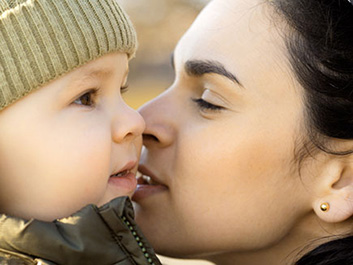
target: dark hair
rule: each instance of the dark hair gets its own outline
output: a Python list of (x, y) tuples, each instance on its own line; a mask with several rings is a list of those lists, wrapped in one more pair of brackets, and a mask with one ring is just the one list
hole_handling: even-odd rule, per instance
[[(306, 125), (310, 143), (318, 149), (333, 155), (345, 155), (352, 154), (353, 150), (336, 150), (328, 145), (330, 139), (353, 139), (353, 5), (347, 0), (271, 0), (278, 12), (288, 24), (289, 29), (285, 36), (286, 43), (290, 57), (290, 62), (297, 79), (304, 89)], [(353, 264), (353, 237), (349, 236), (344, 238), (331, 241), (318, 247), (301, 258), (296, 264), (301, 265), (316, 264), (314, 265)]]
[(321, 245), (315, 249), (305, 255), (298, 261), (297, 261), (296, 265), (307, 265), (311, 264), (320, 265), (353, 265), (352, 245), (353, 247), (353, 235), (345, 238), (333, 240)]
[[(353, 5), (347, 0), (274, 0), (275, 6), (291, 28), (286, 39), (292, 67), (298, 80), (305, 90), (307, 123), (312, 142), (319, 148), (330, 153), (337, 153), (325, 146), (323, 140), (328, 138), (353, 139)], [(353, 153), (353, 150), (342, 150), (339, 154)]]

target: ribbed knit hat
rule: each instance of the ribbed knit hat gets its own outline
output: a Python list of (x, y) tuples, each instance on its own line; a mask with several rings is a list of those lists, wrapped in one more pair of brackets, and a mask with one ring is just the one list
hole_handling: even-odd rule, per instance
[(126, 52), (130, 58), (135, 54), (137, 44), (136, 35), (130, 20), (115, 0), (0, 0), (0, 110), (34, 90), (84, 64), (105, 54), (116, 51)]

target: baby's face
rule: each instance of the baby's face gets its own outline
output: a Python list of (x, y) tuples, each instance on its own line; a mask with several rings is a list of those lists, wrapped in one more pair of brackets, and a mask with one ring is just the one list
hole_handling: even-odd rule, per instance
[(135, 175), (142, 142), (141, 135), (144, 129), (144, 122), (140, 115), (125, 104), (121, 95), (121, 88), (125, 86), (128, 69), (127, 55), (123, 53), (112, 53), (95, 60), (61, 77), (27, 96), (0, 112), (0, 212), (25, 218), (35, 218), (45, 220), (51, 220), (69, 215), (90, 203), (101, 205), (118, 196), (132, 195), (136, 187)]

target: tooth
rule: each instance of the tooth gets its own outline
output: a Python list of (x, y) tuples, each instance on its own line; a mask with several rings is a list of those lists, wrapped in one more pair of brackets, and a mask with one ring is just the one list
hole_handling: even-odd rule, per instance
[(152, 182), (151, 177), (147, 176), (143, 176), (144, 180), (149, 184), (151, 184), (151, 180)]
[(123, 171), (119, 173), (118, 173), (114, 176), (119, 177), (120, 177), (124, 176), (130, 172), (131, 171), (126, 170), (124, 171)]

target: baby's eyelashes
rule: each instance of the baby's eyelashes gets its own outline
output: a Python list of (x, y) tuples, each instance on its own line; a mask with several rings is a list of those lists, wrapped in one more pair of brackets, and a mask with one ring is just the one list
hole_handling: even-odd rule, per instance
[(129, 87), (129, 84), (124, 84), (126, 85), (121, 86), (120, 91), (121, 91), (121, 95), (122, 94), (128, 91)]
[[(74, 100), (72, 104), (87, 107), (93, 107), (96, 105), (99, 92), (99, 89), (89, 89), (84, 92), (78, 97)], [(122, 94), (128, 91), (129, 84), (126, 84), (120, 87), (120, 94)]]
[(95, 99), (97, 94), (97, 90), (96, 89), (92, 89), (88, 91), (87, 91), (76, 99), (73, 103), (73, 104), (78, 105), (84, 106), (91, 107), (95, 105)]

